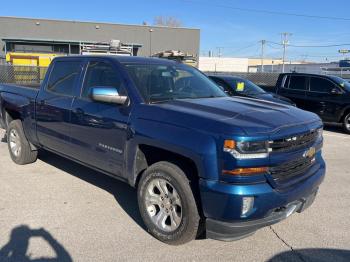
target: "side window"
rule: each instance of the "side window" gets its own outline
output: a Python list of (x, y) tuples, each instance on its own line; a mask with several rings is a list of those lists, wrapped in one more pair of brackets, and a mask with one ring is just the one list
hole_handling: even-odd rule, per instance
[(306, 83), (307, 77), (303, 76), (291, 76), (290, 79), (289, 87), (290, 89), (301, 90), (306, 90)]
[(79, 75), (81, 67), (80, 66), (81, 63), (78, 61), (59, 61), (55, 62), (54, 66), (48, 81), (47, 90), (56, 93), (71, 96), (73, 96), (74, 90), (74, 85)]
[(116, 88), (120, 95), (126, 95), (126, 93), (121, 76), (110, 64), (103, 62), (89, 62), (86, 73), (82, 92), (81, 97), (88, 97), (90, 93), (91, 88), (98, 86), (108, 87), (112, 87)]
[(315, 77), (311, 77), (310, 82), (310, 91), (317, 92), (327, 93), (331, 93), (332, 89), (335, 88), (335, 85), (330, 81), (326, 79)]
[(286, 75), (282, 81), (281, 86), (281, 87), (286, 88), (290, 87), (289, 86), (290, 79), (290, 75)]

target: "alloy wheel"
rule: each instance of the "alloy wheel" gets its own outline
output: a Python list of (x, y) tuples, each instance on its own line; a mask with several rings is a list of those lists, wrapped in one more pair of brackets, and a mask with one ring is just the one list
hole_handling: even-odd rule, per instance
[(167, 232), (172, 232), (176, 230), (180, 225), (182, 220), (182, 206), (181, 199), (177, 191), (173, 185), (166, 180), (161, 178), (156, 178), (151, 181), (148, 185), (145, 194), (145, 204), (147, 212), (150, 217), (152, 222), (157, 228)]
[(21, 143), (19, 135), (17, 131), (13, 129), (10, 132), (9, 137), (10, 147), (12, 154), (16, 157), (18, 157), (20, 154), (22, 149), (21, 147)]

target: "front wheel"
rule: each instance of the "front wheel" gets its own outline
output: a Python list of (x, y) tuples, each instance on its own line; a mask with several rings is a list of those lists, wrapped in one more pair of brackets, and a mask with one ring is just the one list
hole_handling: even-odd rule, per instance
[(198, 230), (200, 218), (196, 202), (188, 179), (183, 171), (177, 166), (168, 162), (158, 162), (149, 167), (144, 173), (140, 181), (138, 188), (138, 202), (141, 215), (145, 224), (152, 235), (161, 241), (168, 244), (177, 245), (183, 244), (192, 240), (196, 237)]
[(30, 145), (25, 135), (23, 129), (21, 120), (14, 120), (9, 123), (7, 131), (7, 139), (9, 152), (12, 159), (16, 164), (23, 165), (32, 163), (36, 161), (38, 153), (32, 150)]
[(344, 118), (343, 124), (343, 128), (346, 133), (350, 134), (350, 113), (348, 113)]

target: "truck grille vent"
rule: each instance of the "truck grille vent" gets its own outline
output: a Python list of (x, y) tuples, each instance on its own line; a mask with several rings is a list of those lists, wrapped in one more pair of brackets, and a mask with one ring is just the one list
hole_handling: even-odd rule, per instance
[(315, 142), (317, 138), (318, 134), (318, 130), (314, 130), (310, 132), (305, 134), (304, 134), (291, 137), (272, 141), (269, 142), (270, 151), (273, 152), (282, 152), (294, 150), (305, 147)]
[(273, 178), (275, 182), (279, 183), (289, 179), (306, 173), (311, 166), (312, 166), (315, 161), (315, 158), (308, 158), (302, 157), (292, 161), (288, 162), (281, 165), (276, 166), (269, 169), (270, 173)]

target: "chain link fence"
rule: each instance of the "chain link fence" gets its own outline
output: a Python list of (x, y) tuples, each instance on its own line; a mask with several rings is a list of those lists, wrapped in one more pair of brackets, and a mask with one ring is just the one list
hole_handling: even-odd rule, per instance
[(44, 78), (47, 70), (47, 67), (30, 66), (22, 66), (4, 65), (0, 65), (0, 83), (12, 84), (30, 86), (35, 87), (40, 86), (40, 85)]

